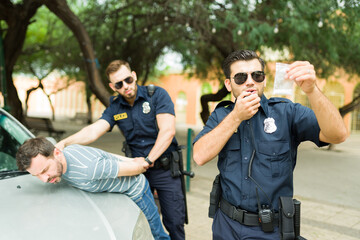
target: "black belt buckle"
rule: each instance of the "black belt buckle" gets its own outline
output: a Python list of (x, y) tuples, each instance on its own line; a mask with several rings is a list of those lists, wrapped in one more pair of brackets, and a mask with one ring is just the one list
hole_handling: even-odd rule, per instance
[(233, 212), (232, 210), (233, 214), (233, 220), (235, 220), (241, 223), (242, 224), (244, 224), (244, 215), (246, 211), (244, 210), (238, 209), (235, 207), (233, 207)]

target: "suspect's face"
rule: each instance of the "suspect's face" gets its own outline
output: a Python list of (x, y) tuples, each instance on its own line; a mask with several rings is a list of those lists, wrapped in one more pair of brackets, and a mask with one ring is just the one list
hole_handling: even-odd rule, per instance
[[(236, 99), (243, 91), (250, 92), (253, 94), (257, 94), (260, 98), (263, 94), (264, 88), (266, 85), (266, 77), (263, 82), (258, 82), (253, 79), (252, 73), (259, 71), (263, 71), (260, 62), (256, 59), (246, 61), (237, 61), (231, 64), (230, 69), (230, 79), (225, 79), (225, 85), (230, 92), (231, 90)], [(245, 81), (241, 84), (237, 84), (234, 79), (235, 75), (240, 73), (246, 73), (247, 77)]]
[(54, 183), (54, 184), (60, 182), (63, 170), (63, 166), (60, 161), (55, 157), (46, 157), (40, 154), (39, 153), (36, 157), (32, 158), (31, 164), (27, 171), (34, 176), (38, 177), (41, 181), (45, 182)]
[(121, 66), (119, 70), (113, 73), (109, 74), (109, 78), (110, 82), (109, 86), (115, 91), (125, 98), (125, 100), (130, 101), (134, 100), (136, 96), (137, 89), (136, 80), (137, 82), (136, 74), (135, 72), (131, 72), (125, 65)]

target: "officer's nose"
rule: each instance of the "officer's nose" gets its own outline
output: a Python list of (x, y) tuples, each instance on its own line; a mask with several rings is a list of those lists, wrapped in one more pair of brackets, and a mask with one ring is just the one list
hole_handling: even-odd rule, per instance
[(252, 77), (251, 73), (248, 73), (248, 76), (245, 83), (247, 85), (254, 85), (255, 83), (255, 81)]
[(123, 88), (126, 89), (131, 85), (125, 82), (127, 81), (123, 81), (123, 86), (124, 84)]

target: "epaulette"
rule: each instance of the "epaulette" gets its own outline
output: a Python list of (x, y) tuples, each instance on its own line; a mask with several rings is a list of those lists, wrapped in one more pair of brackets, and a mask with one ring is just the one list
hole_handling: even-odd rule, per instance
[(111, 96), (110, 99), (110, 103), (116, 100), (117, 98), (118, 100), (119, 95), (115, 95), (117, 96)]
[(290, 100), (286, 98), (274, 97), (275, 98), (271, 98), (267, 101), (269, 101), (269, 103), (291, 103), (291, 100)]
[(226, 101), (223, 101), (217, 104), (216, 108), (214, 109), (221, 107), (226, 107), (230, 105), (231, 104), (233, 104), (233, 102), (228, 100), (224, 100)]

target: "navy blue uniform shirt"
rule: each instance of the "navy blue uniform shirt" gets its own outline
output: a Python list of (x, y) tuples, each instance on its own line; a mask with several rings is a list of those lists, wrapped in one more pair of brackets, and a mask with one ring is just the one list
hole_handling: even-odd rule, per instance
[[(103, 113), (101, 118), (107, 121), (111, 127), (110, 132), (116, 123), (117, 125), (124, 134), (127, 142), (131, 149), (133, 157), (146, 157), (149, 153), (155, 143), (158, 134), (158, 130), (156, 126), (156, 115), (162, 113), (167, 113), (175, 115), (173, 102), (167, 92), (162, 87), (156, 87), (155, 91), (152, 97), (148, 96), (147, 87), (137, 85), (137, 95), (133, 106), (130, 106), (123, 97), (119, 95), (114, 97), (110, 97), (110, 105)], [(171, 144), (164, 154), (168, 154), (176, 149), (177, 143), (176, 139), (174, 138)], [(118, 143), (120, 147), (122, 143)]]
[[(250, 119), (242, 122), (221, 151), (218, 156), (218, 166), (221, 176), (220, 181), (222, 189), (222, 197), (233, 205), (251, 212), (257, 212), (257, 206), (256, 187), (258, 190), (260, 204), (270, 205), (268, 198), (270, 199), (272, 208), (278, 211), (278, 198), (281, 196), (293, 196), (293, 171), (296, 163), (297, 151), (298, 145), (303, 141), (312, 141), (318, 146), (323, 146), (327, 144), (319, 141), (319, 135), (320, 129), (316, 118), (314, 112), (310, 109), (299, 104), (294, 104), (290, 100), (283, 98), (272, 98), (268, 99), (263, 95), (261, 99), (259, 111)], [(203, 129), (194, 139), (194, 143), (201, 137), (217, 126), (233, 109), (234, 103), (228, 102), (231, 104), (221, 107), (217, 107), (211, 115)], [(264, 127), (264, 120), (268, 118), (274, 118), (276, 127), (276, 131), (269, 133), (265, 132)], [(252, 162), (251, 175), (267, 195), (267, 198), (260, 188), (248, 177), (249, 163), (254, 149), (256, 153)]]

